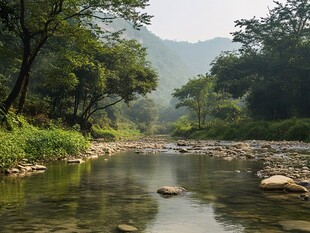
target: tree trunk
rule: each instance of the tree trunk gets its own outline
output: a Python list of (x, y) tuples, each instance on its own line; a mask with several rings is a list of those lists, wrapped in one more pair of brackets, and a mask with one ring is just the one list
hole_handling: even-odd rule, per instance
[(30, 69), (27, 64), (22, 64), (22, 67), (17, 80), (11, 92), (4, 102), (3, 101), (3, 106), (5, 113), (8, 113), (9, 109), (10, 109), (13, 103), (17, 98), (22, 88), (24, 81), (29, 74), (29, 71)]
[(29, 31), (27, 28), (23, 27), (23, 40), (22, 38), (23, 46), (23, 53), (22, 62), (18, 78), (11, 92), (4, 102), (3, 101), (3, 105), (5, 113), (9, 113), (8, 112), (12, 105), (19, 95), (23, 86), (25, 79), (30, 76), (29, 75), (30, 70), (32, 62), (33, 62), (33, 58), (31, 58), (31, 41), (30, 43), (31, 37)]
[(21, 93), (18, 106), (17, 114), (22, 114), (24, 107), (24, 105), (25, 101), (28, 88), (29, 80), (29, 72), (28, 75), (25, 77), (21, 91)]

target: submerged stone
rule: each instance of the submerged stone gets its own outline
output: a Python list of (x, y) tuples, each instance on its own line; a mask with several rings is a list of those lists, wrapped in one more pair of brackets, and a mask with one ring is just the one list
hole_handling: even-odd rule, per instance
[(157, 193), (164, 195), (180, 195), (185, 193), (188, 191), (185, 188), (181, 187), (165, 186), (161, 187), (161, 188), (157, 190)]
[(84, 163), (84, 160), (80, 159), (73, 159), (71, 160), (67, 160), (67, 163), (78, 163), (79, 164), (80, 163)]
[(280, 221), (279, 223), (285, 231), (295, 231), (310, 232), (310, 222), (308, 221), (292, 220), (288, 220), (286, 221)]
[(139, 230), (135, 227), (125, 224), (121, 224), (119, 225), (118, 226), (118, 230), (122, 232), (134, 232)]
[(295, 183), (289, 183), (285, 185), (285, 189), (288, 191), (293, 192), (308, 192), (307, 188), (304, 187)]

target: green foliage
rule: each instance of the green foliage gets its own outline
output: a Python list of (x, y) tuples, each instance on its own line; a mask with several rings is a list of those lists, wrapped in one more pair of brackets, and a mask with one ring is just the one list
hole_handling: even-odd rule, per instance
[[(89, 42), (85, 37), (85, 31), (90, 33), (97, 39), (105, 37), (106, 41), (117, 38), (118, 33), (111, 33), (103, 27), (99, 28), (98, 22), (108, 24), (115, 18), (122, 18), (133, 23), (133, 28), (138, 28), (145, 24), (149, 24), (151, 17), (146, 13), (141, 12), (148, 4), (148, 0), (112, 1), (105, 1), (101, 0), (95, 1), (73, 0), (69, 1), (59, 0), (40, 1), (12, 0), (10, 1), (1, 1), (0, 8), (0, 19), (1, 35), (7, 33), (13, 37), (12, 42), (19, 41), (16, 45), (14, 50), (19, 52), (18, 58), (22, 60), (19, 72), (18, 77), (10, 93), (3, 102), (4, 108), (7, 113), (14, 101), (20, 96), (18, 108), (19, 113), (23, 110), (23, 106), (28, 88), (31, 70), (32, 70), (36, 59), (49, 39), (60, 37), (66, 38), (70, 42), (75, 41), (71, 38), (78, 38), (85, 43), (80, 43), (82, 48), (89, 46)], [(3, 38), (0, 38), (3, 42)]]
[(111, 128), (103, 129), (97, 126), (93, 126), (91, 132), (93, 137), (97, 139), (103, 139), (107, 141), (114, 141), (126, 138), (129, 139), (135, 138), (139, 136), (141, 136), (141, 134), (138, 130), (122, 127), (122, 129), (116, 130)]
[(138, 129), (143, 133), (150, 135), (154, 133), (156, 129), (156, 125), (158, 120), (158, 116), (157, 107), (155, 104), (154, 100), (153, 100), (149, 98), (140, 98), (140, 99), (134, 102), (129, 106), (126, 108), (125, 113), (128, 118), (133, 122), (134, 122)]
[(185, 135), (192, 129), (191, 122), (188, 118), (189, 117), (185, 115), (181, 117), (176, 121), (177, 122), (172, 123), (172, 129), (173, 135), (178, 136), (187, 136)]
[(234, 140), (289, 140), (310, 141), (310, 119), (298, 119), (295, 118), (282, 121), (244, 121), (234, 122), (228, 123), (227, 121), (219, 120), (215, 120), (210, 122), (201, 130), (197, 130), (191, 127), (183, 128), (176, 128), (174, 135), (177, 136), (181, 136), (189, 138), (202, 139)]
[(0, 147), (0, 170), (4, 171), (4, 169), (16, 164), (19, 161), (23, 158), (25, 158), (26, 154), (24, 150), (23, 149), (24, 139), (24, 135), (22, 134), (3, 132), (5, 131), (0, 131), (0, 138), (1, 142)]
[(29, 125), (23, 117), (17, 117), (13, 115), (8, 115), (8, 121), (7, 125), (9, 125), (8, 130), (0, 126), (0, 139), (2, 143), (0, 145), (0, 170), (14, 166), (23, 159), (27, 159), (31, 161), (37, 161), (42, 159), (47, 160), (54, 160), (69, 155), (73, 155), (85, 150), (89, 146), (89, 141), (76, 131), (70, 131), (62, 129), (51, 129), (41, 130)]
[(208, 76), (198, 75), (198, 77), (190, 80), (187, 84), (183, 85), (180, 89), (175, 89), (175, 92), (172, 94), (174, 98), (178, 99), (179, 103), (177, 103), (176, 108), (182, 107), (186, 107), (190, 112), (190, 113), (194, 113), (198, 128), (201, 129), (204, 125), (207, 119), (211, 119), (215, 118), (224, 119), (229, 121), (236, 120), (241, 117), (241, 107), (236, 105), (238, 102), (231, 99), (230, 96), (225, 93), (216, 92), (214, 88), (215, 82), (215, 78), (212, 76)]
[(236, 97), (245, 97), (250, 115), (255, 119), (273, 120), (297, 117), (301, 118), (310, 117), (310, 84), (309, 79), (310, 69), (309, 65), (310, 37), (310, 20), (309, 16), (310, 8), (310, 3), (306, 0), (288, 0), (285, 4), (275, 1), (276, 7), (270, 10), (268, 16), (263, 18), (255, 18), (248, 20), (244, 19), (236, 21), (236, 26), (241, 29), (233, 33), (233, 41), (243, 44), (238, 53), (224, 53), (215, 60), (212, 65), (211, 73), (217, 77), (217, 90), (225, 91)]
[(25, 152), (35, 160), (42, 159), (46, 160), (49, 159), (55, 159), (60, 158), (66, 155), (72, 155), (76, 154), (81, 151), (85, 150), (87, 144), (86, 140), (80, 133), (72, 131), (66, 131), (59, 129), (55, 129), (51, 130), (40, 130), (32, 134), (31, 138), (27, 138), (25, 144)]
[(200, 129), (204, 123), (206, 118), (211, 112), (214, 108), (216, 99), (216, 94), (213, 90), (214, 80), (212, 76), (206, 76), (200, 75), (196, 78), (190, 79), (189, 82), (184, 85), (179, 89), (175, 89), (175, 92), (172, 94), (174, 98), (178, 99), (179, 103), (176, 106), (176, 108), (185, 107), (191, 110), (195, 113), (198, 125)]
[[(128, 103), (137, 98), (137, 95), (145, 95), (154, 90), (157, 84), (157, 74), (146, 59), (146, 50), (139, 44), (135, 41), (120, 41), (109, 44), (103, 44), (95, 39), (90, 33), (86, 35), (94, 46), (82, 49), (80, 49), (79, 43), (74, 46), (67, 41), (63, 41), (63, 38), (58, 38), (65, 46), (66, 53), (62, 50), (57, 52), (55, 56), (48, 54), (41, 62), (40, 69), (35, 69), (33, 77), (36, 81), (35, 88), (32, 92), (37, 93), (42, 96), (41, 102), (47, 102), (49, 115), (53, 117), (59, 117), (68, 116), (69, 122), (73, 124), (80, 123), (82, 130), (88, 130), (90, 119), (94, 114), (101, 110), (104, 110), (122, 101)], [(42, 78), (42, 73), (48, 74)], [(79, 55), (76, 59), (76, 54)]]
[(243, 114), (242, 109), (241, 107), (237, 105), (237, 101), (235, 100), (225, 99), (221, 101), (220, 101), (213, 110), (211, 114), (213, 116), (216, 118), (228, 121), (231, 121), (240, 120)]

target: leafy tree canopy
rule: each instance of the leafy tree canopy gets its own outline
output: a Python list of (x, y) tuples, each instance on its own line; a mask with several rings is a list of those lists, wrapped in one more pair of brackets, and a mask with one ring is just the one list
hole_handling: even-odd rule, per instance
[(21, 64), (18, 77), (10, 93), (3, 103), (4, 109), (7, 112), (17, 97), (21, 93), (19, 105), (19, 110), (22, 110), (28, 86), (30, 73), (34, 62), (39, 53), (48, 40), (54, 36), (61, 35), (65, 35), (70, 36), (74, 35), (80, 37), (80, 33), (81, 29), (86, 28), (90, 29), (99, 36), (104, 36), (106, 31), (98, 27), (96, 20), (107, 23), (114, 19), (119, 17), (133, 22), (135, 28), (145, 24), (149, 24), (151, 16), (141, 11), (148, 5), (148, 0), (128, 0), (124, 1), (114, 0), (109, 1), (103, 0), (50, 0), (46, 1), (38, 0), (0, 0), (0, 25), (1, 29), (20, 39), (19, 49)]
[(210, 76), (199, 75), (198, 77), (189, 80), (189, 82), (184, 85), (180, 88), (175, 90), (173, 94), (172, 94), (174, 98), (178, 98), (179, 102), (176, 106), (176, 108), (185, 107), (190, 109), (195, 112), (196, 117), (198, 125), (198, 128), (201, 128), (207, 116), (211, 112), (214, 107), (216, 100), (216, 95), (213, 90), (214, 84), (214, 78)]
[(230, 93), (235, 97), (245, 97), (252, 117), (266, 119), (285, 119), (293, 116), (302, 117), (310, 117), (310, 68), (309, 64), (310, 56), (310, 4), (308, 0), (288, 0), (285, 4), (276, 2), (276, 7), (270, 11), (267, 17), (259, 19), (255, 18), (248, 20), (244, 19), (236, 21), (236, 25), (240, 30), (232, 33), (234, 42), (240, 42), (242, 46), (238, 53), (224, 53), (215, 60), (212, 65), (211, 73), (217, 77), (217, 90), (222, 90)]

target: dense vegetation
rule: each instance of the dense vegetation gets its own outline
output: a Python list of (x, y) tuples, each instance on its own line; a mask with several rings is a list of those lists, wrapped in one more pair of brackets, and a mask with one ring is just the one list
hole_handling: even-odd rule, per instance
[(174, 135), (179, 137), (201, 139), (231, 140), (283, 140), (294, 141), (296, 140), (310, 142), (310, 122), (309, 118), (301, 119), (294, 118), (280, 121), (262, 121), (264, 120), (256, 121), (247, 120), (230, 122), (218, 119), (211, 121), (204, 125), (204, 128), (200, 130), (191, 126), (187, 119), (180, 119), (178, 122), (174, 123)]
[[(236, 20), (236, 26), (241, 30), (232, 33), (234, 42), (242, 43), (239, 51), (223, 53), (212, 62), (211, 74), (202, 78), (206, 82), (209, 78), (214, 78), (214, 87), (211, 88), (201, 82), (195, 86), (193, 82), (199, 82), (200, 78), (196, 78), (175, 91), (174, 96), (180, 101), (180, 105), (195, 111), (199, 121), (191, 128), (185, 129), (177, 126), (177, 134), (181, 134), (185, 130), (188, 135), (207, 138), (238, 139), (310, 140), (309, 125), (310, 109), (310, 3), (306, 0), (289, 0), (284, 4), (276, 2), (276, 7), (270, 10), (268, 16), (264, 18), (259, 18)], [(224, 118), (212, 111), (215, 107), (214, 102), (206, 100), (212, 95), (226, 95), (230, 99), (239, 100), (237, 106), (243, 109), (238, 113), (236, 106), (228, 108), (224, 111), (234, 117), (235, 121), (217, 121)], [(202, 131), (193, 133), (195, 127), (201, 129), (202, 125), (206, 128)], [(198, 98), (198, 94), (201, 90), (204, 94)], [(207, 117), (213, 122), (204, 122)], [(185, 125), (183, 117), (180, 122)], [(216, 105), (221, 103), (217, 100)], [(234, 116), (237, 112), (239, 117)], [(281, 126), (286, 126), (285, 130)]]
[(251, 118), (271, 120), (286, 119), (292, 117), (310, 117), (310, 69), (309, 65), (310, 55), (310, 5), (309, 1), (303, 0), (288, 0), (286, 4), (277, 3), (276, 7), (268, 12), (270, 13), (266, 18), (236, 21), (236, 26), (241, 28), (241, 30), (233, 33), (234, 41), (242, 43), (242, 47), (238, 53), (230, 53), (224, 54), (215, 60), (211, 72), (218, 78), (217, 83), (217, 88), (228, 92), (235, 97), (245, 97)]
[[(62, 122), (57, 127), (73, 128), (81, 132), (86, 136), (95, 131), (91, 129), (93, 123), (97, 124), (97, 135), (103, 120), (108, 118), (108, 112), (104, 110), (118, 103), (128, 104), (139, 97), (144, 96), (155, 89), (157, 85), (157, 73), (146, 58), (146, 49), (134, 40), (123, 40), (119, 38), (120, 32), (111, 32), (98, 24), (109, 25), (116, 17), (131, 21), (134, 28), (138, 28), (150, 22), (150, 16), (140, 11), (148, 5), (148, 0), (112, 1), (75, 1), (56, 0), (50, 1), (0, 0), (0, 95), (1, 141), (6, 141), (2, 145), (1, 150), (2, 168), (15, 163), (25, 157), (35, 159), (57, 157), (69, 154), (74, 154), (86, 148), (86, 139), (76, 131), (51, 128), (52, 122)], [(35, 127), (24, 124), (12, 127), (9, 119), (22, 119), (14, 114), (19, 115), (23, 114)]]
[(0, 171), (15, 165), (20, 161), (25, 159), (29, 162), (35, 162), (41, 160), (56, 160), (71, 155), (75, 155), (79, 152), (84, 151), (89, 145), (89, 139), (85, 138), (82, 134), (72, 129), (62, 129), (57, 122), (50, 125), (48, 129), (40, 129), (31, 125), (22, 117), (9, 114), (4, 121), (6, 125), (1, 125), (0, 130), (0, 136), (1, 140), (0, 149), (1, 153), (0, 160)]

